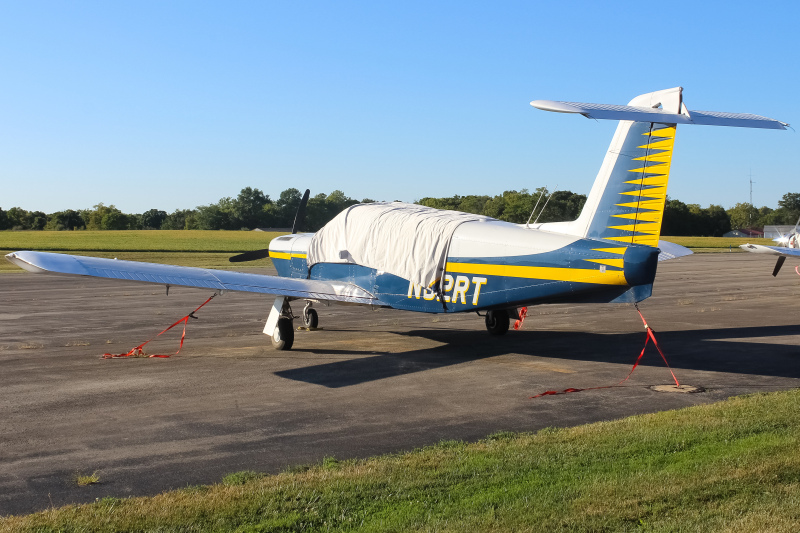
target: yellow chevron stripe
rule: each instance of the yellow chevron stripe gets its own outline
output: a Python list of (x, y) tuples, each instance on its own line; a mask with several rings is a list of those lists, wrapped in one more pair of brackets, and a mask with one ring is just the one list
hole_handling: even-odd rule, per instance
[(627, 249), (627, 247), (616, 247), (612, 248), (602, 248), (592, 249), (593, 251), (597, 251), (601, 252), (608, 253), (623, 255)]
[(617, 229), (623, 231), (638, 232), (652, 234), (658, 234), (660, 231), (660, 224), (654, 223), (642, 223), (638, 224), (615, 226), (608, 226), (608, 228), (613, 229)]
[(619, 268), (624, 268), (624, 259), (620, 258), (618, 259), (586, 259), (585, 261), (596, 263)]
[(667, 138), (666, 139), (648, 143), (644, 145), (638, 146), (638, 148), (646, 148), (664, 150), (672, 150), (674, 145), (674, 138)]
[(657, 211), (646, 211), (644, 212), (640, 212), (623, 214), (613, 215), (612, 216), (617, 218), (621, 218), (645, 222), (656, 222), (660, 221), (662, 217), (662, 213)]
[(641, 200), (643, 201), (625, 203), (615, 204), (615, 205), (623, 207), (628, 207), (636, 209), (645, 209), (652, 210), (661, 211), (663, 207), (663, 200)]
[(499, 276), (508, 277), (586, 283), (609, 285), (627, 285), (623, 271), (608, 271), (602, 272), (597, 269), (564, 268), (482, 264), (460, 263), (452, 263), (448, 262), (445, 269), (450, 273), (456, 273)]
[(656, 174), (663, 175), (668, 175), (670, 170), (670, 165), (666, 164), (660, 164), (656, 165), (634, 169), (627, 170), (628, 172), (637, 173)]
[(630, 184), (635, 184), (647, 186), (662, 186), (666, 187), (668, 179), (668, 176), (650, 176), (644, 178), (626, 181), (623, 183)]
[(659, 234), (653, 234), (655, 235), (643, 236), (637, 236), (633, 238), (633, 244), (639, 244), (647, 246), (656, 247), (658, 246)]
[(676, 126), (670, 126), (672, 127), (667, 127), (651, 131), (653, 132), (646, 132), (641, 135), (644, 135), (656, 137), (668, 137), (673, 138), (676, 132)]
[(647, 156), (643, 156), (631, 159), (634, 161), (650, 161), (663, 162), (670, 163), (672, 151), (665, 151), (655, 154), (650, 154)]
[[(618, 193), (622, 195), (633, 196), (638, 196), (643, 198), (647, 197), (652, 198), (666, 198), (666, 187), (657, 187), (653, 188), (634, 191), (624, 192)], [(662, 205), (659, 209), (663, 209)]]

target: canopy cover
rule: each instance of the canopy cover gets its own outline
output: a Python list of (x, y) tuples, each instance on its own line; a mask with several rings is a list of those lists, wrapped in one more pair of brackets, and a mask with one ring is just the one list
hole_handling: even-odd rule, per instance
[(387, 203), (358, 204), (345, 209), (313, 236), (307, 252), (307, 264), (309, 268), (318, 263), (344, 263), (357, 264), (393, 274), (425, 287), (431, 285), (443, 275), (450, 242), (457, 227), (466, 222), (483, 222), (495, 220), (489, 217), (447, 210), (440, 210), (414, 204), (394, 202)]

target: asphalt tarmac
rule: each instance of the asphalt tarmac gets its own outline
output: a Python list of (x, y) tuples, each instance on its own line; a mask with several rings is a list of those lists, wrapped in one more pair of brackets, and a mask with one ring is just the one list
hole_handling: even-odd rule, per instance
[[(705, 388), (705, 392), (690, 394), (656, 392), (652, 387), (673, 382), (657, 351), (649, 345), (642, 364), (623, 386), (530, 399), (541, 391), (610, 386), (625, 378), (644, 344), (646, 331), (631, 305), (550, 305), (531, 308), (522, 331), (511, 331), (504, 337), (491, 337), (476, 314), (441, 316), (344, 306), (318, 307), (321, 331), (297, 332), (293, 351), (275, 352), (261, 331), (272, 300), (267, 296), (229, 292), (211, 301), (189, 322), (183, 351), (171, 358), (100, 359), (103, 352), (124, 353), (196, 308), (210, 295), (209, 291), (174, 287), (167, 298), (163, 287), (139, 283), (21, 273), (0, 276), (0, 515), (23, 513), (110, 496), (148, 495), (185, 486), (218, 482), (225, 474), (248, 469), (272, 473), (332, 456), (342, 460), (403, 451), (449, 439), (477, 440), (500, 430), (533, 431), (549, 426), (568, 426), (717, 401), (745, 393), (800, 387), (800, 327), (797, 312), (800, 280), (790, 260), (775, 279), (771, 258), (738, 253), (696, 255), (660, 264), (653, 297), (640, 305), (680, 382)], [(178, 349), (181, 325), (147, 345), (148, 353), (171, 353)], [(100, 484), (77, 487), (75, 475), (97, 472)]]

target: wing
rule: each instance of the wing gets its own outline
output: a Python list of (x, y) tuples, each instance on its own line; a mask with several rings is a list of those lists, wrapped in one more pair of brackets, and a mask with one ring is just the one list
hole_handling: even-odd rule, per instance
[(270, 294), (274, 295), (319, 300), (325, 300), (374, 305), (386, 305), (365, 290), (351, 283), (332, 281), (306, 280), (220, 270), (178, 266), (52, 253), (28, 251), (20, 251), (5, 255), (8, 260), (24, 269), (34, 273), (47, 272), (79, 275), (104, 278), (147, 282), (168, 285)]
[(800, 257), (800, 249), (794, 248), (747, 244), (740, 245), (740, 248), (748, 252), (754, 253), (765, 254), (788, 257)]

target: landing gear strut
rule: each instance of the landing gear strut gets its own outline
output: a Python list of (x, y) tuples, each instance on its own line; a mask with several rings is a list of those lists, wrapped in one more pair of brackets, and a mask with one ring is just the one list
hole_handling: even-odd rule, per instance
[(312, 301), (307, 301), (302, 314), (303, 323), (306, 328), (312, 329), (317, 328), (319, 320), (316, 310), (312, 308)]
[(493, 310), (487, 312), (485, 319), (486, 328), (491, 335), (499, 336), (507, 333), (509, 329), (510, 319), (507, 311), (503, 309), (499, 310)]

